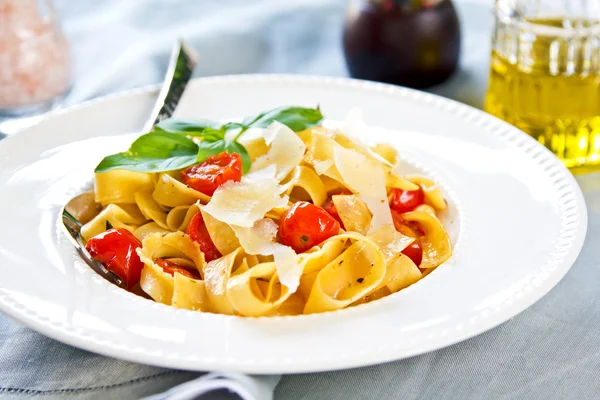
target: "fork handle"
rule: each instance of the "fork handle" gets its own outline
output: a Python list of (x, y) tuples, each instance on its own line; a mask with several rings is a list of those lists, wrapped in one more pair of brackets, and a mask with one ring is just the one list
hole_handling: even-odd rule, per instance
[(153, 110), (144, 128), (144, 132), (148, 132), (152, 130), (153, 126), (159, 122), (172, 116), (182, 96), (186, 86), (192, 75), (194, 69), (198, 62), (198, 56), (194, 49), (179, 39), (172, 51), (167, 72), (164, 83), (159, 94)]

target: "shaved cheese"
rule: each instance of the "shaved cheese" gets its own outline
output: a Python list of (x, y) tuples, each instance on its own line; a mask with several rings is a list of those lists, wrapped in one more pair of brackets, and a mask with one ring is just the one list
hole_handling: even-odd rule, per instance
[(387, 262), (402, 252), (408, 246), (416, 240), (411, 237), (399, 233), (393, 226), (385, 225), (369, 235), (369, 239), (373, 240), (380, 248)]
[(266, 213), (275, 208), (280, 208), (288, 205), (288, 195), (280, 196), (286, 190), (271, 178), (261, 179), (265, 176), (254, 176), (253, 179), (245, 179), (240, 182), (227, 182), (218, 188), (209, 202), (203, 209), (206, 212), (218, 220), (226, 223), (230, 225), (234, 225), (251, 228), (255, 222), (263, 218)]
[(362, 112), (359, 108), (352, 108), (342, 123), (342, 131), (348, 140), (349, 139), (360, 152), (371, 157), (389, 167), (393, 167), (392, 163), (373, 150), (370, 146), (366, 145), (360, 138), (362, 136), (366, 136), (368, 128), (363, 119)]
[(293, 294), (298, 288), (302, 272), (302, 266), (298, 263), (296, 254), (292, 248), (275, 242), (278, 227), (271, 219), (266, 218), (256, 222), (251, 228), (232, 226), (234, 231), (246, 253), (250, 254), (267, 256), (273, 255), (279, 280)]
[(275, 165), (271, 165), (262, 169), (247, 173), (246, 175), (242, 177), (242, 182), (255, 182), (263, 180), (274, 180), (277, 172), (277, 168)]
[[(237, 140), (237, 141), (244, 146), (253, 162), (261, 156), (265, 155), (268, 151), (268, 144), (266, 143), (265, 133), (265, 129), (261, 128), (250, 128), (243, 133)], [(226, 134), (226, 139), (232, 142), (239, 133), (237, 130), (232, 130)]]
[(381, 165), (363, 155), (357, 151), (336, 147), (334, 150), (334, 158), (335, 164), (345, 182), (356, 192), (360, 195), (362, 199), (367, 205), (373, 216), (371, 223), (370, 232), (373, 232), (385, 225), (389, 225), (393, 226), (393, 222), (387, 198), (386, 183), (385, 173)]
[(314, 163), (314, 168), (316, 173), (320, 175), (322, 175), (327, 172), (328, 169), (334, 165), (334, 161), (329, 159), (330, 160), (316, 161)]
[(288, 127), (276, 121), (274, 121), (270, 126), (263, 130), (263, 137), (266, 145), (269, 146), (273, 143), (274, 139), (278, 136), (282, 125), (289, 129)]
[(271, 145), (266, 155), (259, 157), (252, 165), (250, 172), (258, 171), (272, 165), (276, 166), (276, 173), (275, 177), (277, 181), (280, 181), (288, 175), (302, 161), (306, 148), (302, 140), (287, 126), (275, 121), (265, 130), (265, 142)]

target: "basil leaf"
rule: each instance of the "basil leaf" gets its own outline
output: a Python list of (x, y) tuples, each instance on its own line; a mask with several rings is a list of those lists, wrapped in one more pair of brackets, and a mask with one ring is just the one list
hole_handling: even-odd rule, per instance
[(219, 154), (225, 151), (229, 153), (237, 153), (241, 156), (243, 169), (243, 173), (247, 173), (250, 168), (251, 164), (250, 156), (244, 146), (237, 142), (233, 141), (219, 140), (212, 142), (204, 140), (198, 145), (199, 149), (197, 158), (197, 162), (201, 162), (214, 155)]
[(256, 116), (245, 118), (242, 124), (246, 130), (251, 127), (264, 128), (268, 127), (272, 122), (277, 121), (287, 126), (294, 131), (297, 132), (319, 125), (323, 119), (323, 116), (319, 108), (287, 107), (281, 107), (260, 114)]
[(213, 141), (203, 140), (198, 146), (198, 150), (196, 160), (197, 162), (201, 162), (205, 160), (211, 156), (221, 153), (226, 150), (226, 142), (223, 138), (219, 140)]
[(116, 169), (123, 169), (140, 172), (160, 172), (180, 169), (195, 164), (198, 151), (198, 145), (188, 138), (178, 134), (161, 131), (157, 131), (140, 136), (131, 146), (127, 152), (119, 153), (105, 157), (96, 168), (95, 172), (105, 172)]
[(210, 128), (206, 128), (202, 133), (202, 134), (197, 136), (203, 137), (202, 138), (203, 142), (205, 140), (213, 142), (214, 141), (220, 140), (224, 140), (225, 136), (225, 128), (217, 129)]
[(153, 127), (153, 132), (162, 131), (173, 133), (185, 133), (191, 136), (198, 136), (193, 133), (200, 133), (209, 128), (216, 130), (221, 130), (222, 124), (218, 122), (204, 119), (179, 119), (169, 118), (160, 122)]
[(226, 150), (230, 153), (237, 153), (241, 156), (243, 169), (244, 174), (248, 172), (251, 166), (251, 160), (249, 155), (247, 151), (243, 145), (238, 142), (232, 141), (226, 141)]

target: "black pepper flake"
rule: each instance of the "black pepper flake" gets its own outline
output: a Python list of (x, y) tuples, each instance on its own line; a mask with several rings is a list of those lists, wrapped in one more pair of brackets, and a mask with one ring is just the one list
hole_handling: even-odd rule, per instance
[(372, 262), (370, 266), (373, 267), (374, 265)]
[(341, 265), (344, 261), (345, 260), (340, 260), (342, 261), (339, 261), (338, 265)]
[(358, 283), (362, 283), (364, 280), (364, 278), (359, 278), (356, 280)]

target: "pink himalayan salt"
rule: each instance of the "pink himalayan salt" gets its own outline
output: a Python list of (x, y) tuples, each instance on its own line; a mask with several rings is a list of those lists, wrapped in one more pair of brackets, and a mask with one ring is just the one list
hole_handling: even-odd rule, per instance
[(0, 0), (0, 108), (13, 108), (47, 103), (57, 96), (64, 94), (70, 85), (70, 56), (67, 42), (60, 29), (51, 18), (44, 18), (40, 14), (36, 0)]

